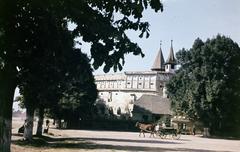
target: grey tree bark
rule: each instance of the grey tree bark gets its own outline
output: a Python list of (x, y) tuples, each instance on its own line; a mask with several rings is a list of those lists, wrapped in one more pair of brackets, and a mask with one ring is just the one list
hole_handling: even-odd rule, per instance
[(43, 106), (40, 106), (39, 109), (38, 124), (36, 134), (38, 136), (42, 136), (43, 128), (44, 113), (44, 109)]
[(26, 120), (24, 128), (24, 135), (23, 135), (25, 140), (31, 141), (32, 140), (33, 130), (34, 113), (34, 108), (30, 107), (28, 107), (26, 111)]
[(16, 86), (14, 69), (11, 69), (11, 67), (9, 68), (6, 64), (5, 68), (1, 69), (0, 70), (0, 114), (0, 151), (3, 152), (10, 152), (11, 138), (12, 132), (11, 134), (12, 122), (12, 109), (14, 94)]

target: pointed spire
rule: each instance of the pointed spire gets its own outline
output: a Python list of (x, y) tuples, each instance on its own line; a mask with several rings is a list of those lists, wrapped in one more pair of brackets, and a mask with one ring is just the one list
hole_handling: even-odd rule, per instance
[(165, 61), (163, 56), (161, 47), (162, 43), (162, 41), (160, 41), (160, 48), (154, 62), (152, 67), (151, 70), (154, 71), (164, 71), (164, 65)]
[(173, 40), (171, 40), (170, 54), (169, 55), (167, 60), (165, 64), (171, 64), (176, 65), (176, 60), (174, 56), (173, 45), (172, 44)]

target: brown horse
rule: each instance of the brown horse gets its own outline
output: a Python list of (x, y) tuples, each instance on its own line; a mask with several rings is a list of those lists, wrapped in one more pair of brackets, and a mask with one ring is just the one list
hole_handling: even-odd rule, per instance
[(150, 137), (153, 135), (154, 138), (154, 131), (155, 125), (153, 124), (146, 124), (137, 122), (135, 126), (139, 128), (140, 130), (139, 138), (141, 136), (141, 132), (144, 136), (145, 138), (145, 133), (143, 132), (149, 132), (150, 133)]

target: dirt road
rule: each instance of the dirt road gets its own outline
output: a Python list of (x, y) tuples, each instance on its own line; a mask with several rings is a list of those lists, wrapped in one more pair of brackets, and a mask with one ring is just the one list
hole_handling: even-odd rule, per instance
[(149, 138), (149, 134), (146, 134), (146, 137), (139, 137), (139, 133), (135, 132), (104, 131), (82, 130), (60, 130), (52, 128), (49, 129), (50, 135), (46, 135), (47, 144), (40, 145), (34, 146), (22, 146), (16, 143), (15, 141), (21, 140), (21, 136), (16, 135), (17, 129), (23, 123), (18, 121), (13, 123), (13, 132), (14, 136), (12, 138), (13, 142), (12, 147), (12, 152), (65, 152), (84, 152), (82, 151), (96, 152), (156, 152), (162, 151), (169, 152), (187, 151), (214, 152), (240, 152), (240, 140), (213, 139), (208, 138), (204, 138), (200, 136), (184, 135), (183, 134), (179, 140), (174, 140), (169, 137), (162, 139), (158, 137), (153, 138)]

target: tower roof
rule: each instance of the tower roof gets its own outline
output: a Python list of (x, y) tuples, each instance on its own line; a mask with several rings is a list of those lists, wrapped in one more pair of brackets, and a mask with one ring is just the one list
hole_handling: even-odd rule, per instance
[(161, 46), (161, 42), (160, 44), (160, 48), (154, 62), (152, 67), (151, 70), (154, 71), (163, 71), (164, 69), (164, 65), (165, 61), (163, 56)]
[(174, 56), (174, 53), (172, 43), (173, 40), (171, 40), (170, 55), (169, 53), (168, 59), (167, 59), (165, 64), (172, 64), (176, 65), (177, 64), (176, 60)]

